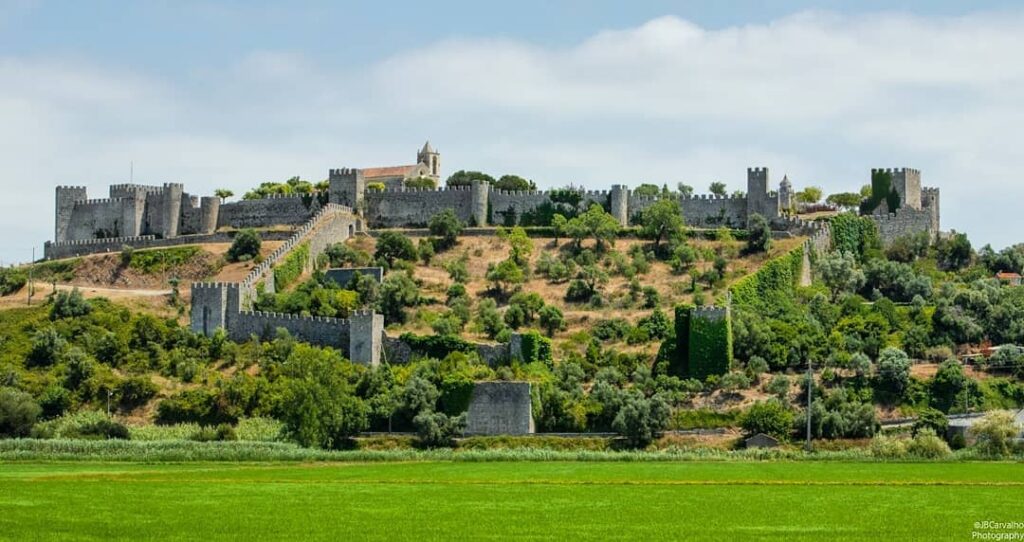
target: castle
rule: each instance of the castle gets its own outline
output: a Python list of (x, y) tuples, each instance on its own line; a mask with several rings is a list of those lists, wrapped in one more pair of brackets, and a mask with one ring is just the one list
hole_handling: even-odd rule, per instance
[[(382, 315), (363, 311), (343, 319), (264, 313), (251, 310), (258, 289), (274, 291), (274, 266), (300, 246), (307, 248), (306, 270), (313, 268), (317, 257), (331, 244), (343, 241), (370, 228), (421, 228), (439, 211), (450, 208), (464, 223), (474, 226), (523, 224), (527, 218), (566, 203), (566, 190), (512, 192), (496, 189), (486, 182), (474, 180), (470, 185), (438, 188), (409, 188), (406, 181), (422, 178), (441, 179), (440, 154), (427, 142), (417, 153), (416, 165), (365, 169), (342, 168), (329, 170), (327, 191), (309, 194), (276, 196), (226, 203), (215, 197), (199, 197), (185, 192), (182, 184), (169, 183), (158, 186), (123, 184), (110, 186), (108, 199), (88, 199), (85, 187), (57, 186), (54, 241), (45, 244), (45, 258), (50, 259), (121, 250), (125, 246), (140, 248), (229, 241), (240, 228), (256, 228), (265, 240), (281, 240), (285, 243), (261, 263), (240, 283), (201, 283), (192, 285), (191, 328), (208, 336), (220, 327), (234, 340), (243, 341), (254, 335), (267, 336), (282, 327), (304, 341), (336, 347), (353, 361), (373, 365), (380, 361), (389, 338), (384, 336)], [(826, 236), (819, 225), (788, 216), (794, 200), (793, 186), (786, 178), (772, 191), (768, 168), (747, 168), (747, 192), (741, 196), (674, 195), (689, 226), (743, 228), (754, 213), (765, 217), (774, 229), (809, 235), (820, 242)], [(884, 176), (898, 203), (894, 210), (885, 202), (871, 214), (884, 242), (924, 231), (934, 240), (940, 232), (939, 189), (922, 188), (918, 169), (872, 169), (872, 177)], [(608, 210), (624, 227), (635, 222), (644, 210), (662, 197), (633, 194), (626, 185), (616, 184), (606, 191), (579, 191), (569, 200), (579, 211), (596, 203)], [(482, 346), (481, 357), (514, 356), (513, 348), (489, 349)], [(282, 225), (295, 227), (292, 231), (281, 231)], [(401, 357), (402, 347), (394, 344)]]

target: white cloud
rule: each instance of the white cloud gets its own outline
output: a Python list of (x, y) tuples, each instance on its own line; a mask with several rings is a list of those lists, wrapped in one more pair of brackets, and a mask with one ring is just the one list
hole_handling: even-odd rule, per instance
[(50, 237), (53, 184), (85, 183), (96, 193), (108, 182), (124, 180), (130, 159), (143, 181), (181, 180), (198, 193), (226, 184), (238, 192), (259, 181), (298, 174), (319, 180), (332, 166), (367, 166), (410, 161), (426, 136), (442, 151), (445, 168), (518, 173), (550, 185), (573, 181), (600, 187), (610, 182), (689, 182), (699, 187), (720, 178), (741, 189), (746, 166), (770, 165), (778, 181), (785, 172), (797, 183), (823, 184), (827, 191), (851, 190), (866, 182), (871, 167), (911, 166), (922, 169), (926, 184), (942, 187), (945, 224), (997, 244), (1011, 243), (1024, 223), (991, 220), (991, 216), (1018, 216), (1013, 207), (1024, 198), (1024, 184), (1016, 180), (1024, 68), (1017, 58), (1024, 47), (1024, 12), (1013, 11), (954, 18), (927, 18), (890, 14), (850, 17), (818, 12), (801, 13), (764, 24), (709, 30), (673, 17), (657, 18), (635, 28), (602, 31), (571, 47), (543, 47), (512, 39), (449, 39), (404, 52), (362, 69), (318, 63), (302, 51), (255, 50), (222, 67), (195, 58), (195, 69), (175, 79), (146, 78), (125, 67), (103, 66), (98, 59), (0, 56), (0, 163), (6, 164), (1, 187), (18, 198), (4, 198), (0, 228), (23, 227), (17, 241), (0, 242), (0, 258), (11, 259), (10, 245)]

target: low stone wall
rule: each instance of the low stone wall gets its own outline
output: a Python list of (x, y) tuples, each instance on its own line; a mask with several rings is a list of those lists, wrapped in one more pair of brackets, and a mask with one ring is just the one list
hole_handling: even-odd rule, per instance
[[(187, 235), (166, 239), (153, 236), (123, 237), (60, 242), (47, 242), (44, 246), (44, 259), (60, 259), (101, 253), (120, 252), (126, 245), (136, 249), (158, 248), (197, 244), (222, 243), (231, 243), (238, 232), (233, 231), (201, 235)], [(290, 231), (264, 231), (258, 233), (263, 241), (285, 241), (294, 234)]]
[(254, 335), (262, 339), (272, 339), (278, 327), (287, 329), (292, 336), (301, 341), (324, 346), (329, 346), (347, 353), (349, 349), (349, 320), (324, 317), (309, 317), (297, 315), (254, 311), (241, 311), (233, 320), (227, 331), (230, 339), (237, 342), (244, 342)]
[(326, 278), (333, 281), (338, 285), (342, 287), (346, 286), (352, 279), (356, 275), (368, 275), (378, 283), (382, 282), (383, 278), (383, 267), (361, 267), (359, 268), (335, 268), (327, 269), (324, 273)]
[(532, 413), (531, 386), (529, 382), (479, 382), (475, 384), (467, 414), (466, 435), (518, 435), (535, 433), (535, 428)]

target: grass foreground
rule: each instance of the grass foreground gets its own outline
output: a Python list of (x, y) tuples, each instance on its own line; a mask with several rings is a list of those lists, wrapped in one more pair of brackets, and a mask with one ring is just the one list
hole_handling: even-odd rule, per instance
[(456, 462), (450, 461), (278, 463), (237, 463), (27, 462), (0, 462), (0, 540), (74, 539), (253, 539), (506, 539), (774, 539), (797, 540), (845, 539), (971, 539), (977, 521), (1022, 521), (1020, 504), (1024, 499), (1024, 470), (1018, 462), (897, 463), (753, 461), (717, 462)]

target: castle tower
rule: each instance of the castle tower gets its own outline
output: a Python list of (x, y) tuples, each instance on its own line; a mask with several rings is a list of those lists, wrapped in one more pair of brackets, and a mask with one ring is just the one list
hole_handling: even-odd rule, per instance
[(354, 363), (372, 366), (379, 365), (381, 355), (384, 330), (384, 316), (371, 310), (361, 310), (351, 313), (349, 320), (349, 359)]
[(922, 208), (921, 185), (921, 176), (919, 170), (908, 168), (894, 168), (890, 170), (888, 169), (884, 170), (891, 175), (892, 186), (898, 194), (900, 199), (900, 206), (919, 210)]
[(488, 225), (489, 219), (488, 212), (489, 198), (491, 187), (490, 183), (478, 180), (472, 180), (471, 185), (472, 216), (475, 226), (479, 227)]
[(417, 163), (421, 163), (428, 166), (430, 173), (430, 177), (436, 180), (440, 180), (440, 156), (439, 152), (435, 151), (428, 140), (417, 154)]
[(787, 176), (784, 177), (779, 186), (779, 205), (781, 210), (787, 211), (793, 207), (793, 200), (794, 194), (792, 185)]
[(54, 242), (60, 242), (70, 240), (69, 229), (75, 202), (87, 199), (87, 192), (85, 187), (79, 186), (58, 186), (56, 189), (56, 213)]
[(628, 208), (629, 190), (625, 185), (617, 184), (611, 187), (610, 202), (611, 210), (611, 214), (618, 220), (620, 225), (624, 227), (628, 226), (629, 215), (628, 214)]
[(143, 191), (136, 190), (132, 191), (128, 191), (124, 197), (120, 198), (122, 203), (122, 215), (121, 220), (120, 235), (130, 237), (141, 235), (146, 195)]
[(341, 168), (339, 169), (331, 169), (329, 173), (329, 184), (328, 193), (330, 202), (351, 207), (355, 213), (359, 213), (363, 210), (366, 185), (362, 170), (351, 168)]
[(755, 213), (760, 214), (767, 219), (777, 218), (780, 214), (779, 198), (776, 196), (771, 196), (768, 191), (769, 183), (769, 171), (767, 167), (747, 168), (747, 217)]
[(221, 201), (219, 197), (214, 196), (212, 197), (202, 197), (200, 201), (200, 229), (199, 233), (205, 234), (209, 234), (216, 231), (219, 217), (219, 209)]
[(178, 230), (181, 214), (181, 209), (183, 193), (183, 185), (178, 183), (165, 183), (161, 205), (162, 225), (162, 236), (166, 239), (178, 237)]

